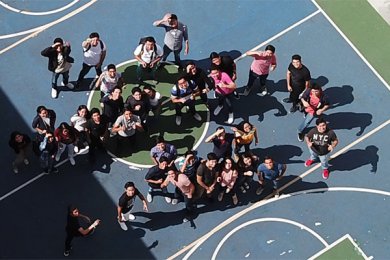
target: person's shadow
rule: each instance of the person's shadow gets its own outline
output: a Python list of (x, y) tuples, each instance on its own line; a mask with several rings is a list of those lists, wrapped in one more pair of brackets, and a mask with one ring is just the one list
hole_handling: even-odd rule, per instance
[(291, 145), (275, 145), (270, 147), (264, 148), (257, 148), (252, 150), (253, 153), (257, 155), (260, 159), (261, 161), (265, 156), (269, 156), (275, 160), (275, 161), (286, 164), (298, 163), (302, 163), (305, 161), (301, 160), (294, 160), (291, 158), (301, 156), (303, 152), (301, 148), (297, 146)]
[(329, 107), (334, 108), (350, 104), (354, 101), (354, 97), (352, 93), (353, 91), (353, 87), (348, 85), (344, 85), (341, 87), (335, 87), (325, 88), (324, 93), (328, 96), (331, 106)]
[[(283, 185), (292, 181), (296, 181), (291, 185), (289, 186), (280, 193), (282, 194), (293, 193), (295, 192), (308, 190), (317, 189), (321, 189), (328, 188), (328, 186), (324, 181), (312, 182), (307, 182), (303, 181), (301, 177), (296, 175), (285, 175), (281, 180), (280, 187), (284, 186)], [(319, 193), (322, 193), (326, 191), (324, 191), (319, 191)], [(312, 173), (315, 174), (317, 173)], [(319, 177), (320, 179), (320, 174)]]
[(329, 127), (334, 130), (339, 129), (348, 129), (350, 130), (354, 128), (360, 128), (358, 132), (357, 131), (356, 136), (361, 136), (364, 131), (368, 126), (372, 124), (372, 115), (368, 113), (363, 113), (343, 112), (337, 112), (339, 113), (335, 113), (321, 116), (328, 122), (329, 122)]
[(358, 168), (371, 163), (371, 167), (370, 173), (377, 173), (377, 167), (379, 159), (378, 152), (379, 149), (374, 145), (370, 145), (364, 149), (359, 149), (351, 150), (345, 153), (338, 156), (330, 161), (331, 166), (329, 171), (351, 171)]
[[(211, 65), (211, 61), (208, 53), (207, 57), (199, 60), (190, 60), (192, 59), (182, 60), (181, 62), (184, 67), (189, 61), (193, 61), (198, 68), (201, 68), (207, 75), (209, 72), (210, 67)], [(240, 51), (236, 50), (233, 50), (229, 51), (223, 51), (218, 54), (221, 56), (230, 56), (233, 60), (237, 58), (242, 54)]]

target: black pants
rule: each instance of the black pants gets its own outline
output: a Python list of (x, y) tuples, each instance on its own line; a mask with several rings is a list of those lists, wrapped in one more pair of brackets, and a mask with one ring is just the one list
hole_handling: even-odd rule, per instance
[(238, 155), (242, 147), (244, 146), (245, 152), (249, 152), (250, 150), (250, 144), (252, 143), (246, 144), (240, 144), (236, 142), (234, 149), (234, 154)]
[(177, 65), (180, 67), (181, 66), (181, 62), (180, 55), (181, 49), (177, 50), (171, 50), (168, 46), (164, 45), (163, 50), (162, 62), (163, 60), (164, 62), (172, 51), (174, 53), (175, 63)]
[(292, 86), (292, 92), (290, 92), (290, 96), (289, 98), (292, 103), (293, 106), (295, 106), (300, 102), (299, 97), (300, 94), (305, 90), (305, 86)]
[(184, 106), (188, 106), (189, 107), (189, 111), (193, 116), (196, 112), (195, 108), (195, 104), (194, 100), (188, 100), (184, 103), (175, 103), (175, 106), (176, 116), (181, 116), (182, 114), (182, 112), (181, 111)]
[(233, 113), (232, 99), (234, 98), (234, 92), (227, 95), (221, 94), (217, 92), (214, 93), (216, 94), (218, 101), (218, 106), (223, 106), (225, 102), (229, 113)]
[(252, 88), (253, 86), (253, 84), (258, 77), (260, 81), (260, 85), (262, 89), (264, 85), (265, 87), (267, 76), (268, 78), (268, 74), (263, 75), (259, 75), (254, 72), (251, 69), (249, 72), (249, 76), (248, 81), (246, 87), (248, 90)]
[(91, 66), (87, 64), (83, 63), (83, 65), (82, 69), (79, 74), (77, 81), (77, 82), (81, 82), (88, 73), (92, 67), (95, 67), (96, 72), (97, 76), (99, 76), (103, 73), (102, 72), (101, 66), (97, 67), (98, 66)]
[(65, 245), (65, 251), (70, 251), (72, 246), (72, 241), (74, 237), (78, 237), (82, 236), (79, 232), (75, 233), (71, 232), (67, 232), (66, 234)]
[(180, 189), (176, 187), (175, 189), (174, 198), (179, 200), (183, 200), (185, 204), (185, 213), (186, 217), (192, 216), (194, 214), (195, 206), (192, 198), (188, 198), (188, 197), (184, 195)]

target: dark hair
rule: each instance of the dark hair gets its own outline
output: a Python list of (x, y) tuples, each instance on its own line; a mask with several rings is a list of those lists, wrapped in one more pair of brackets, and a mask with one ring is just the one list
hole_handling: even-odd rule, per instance
[(269, 50), (273, 52), (274, 54), (275, 52), (275, 47), (272, 45), (267, 45), (265, 49), (266, 51)]
[(131, 108), (129, 107), (125, 107), (123, 110), (123, 114), (128, 111), (132, 113), (130, 114), (133, 114), (133, 112)]
[(186, 73), (182, 72), (180, 73), (179, 74), (177, 80), (178, 81), (182, 79), (186, 79), (184, 80), (188, 81), (188, 75)]
[(186, 63), (186, 67), (190, 65), (194, 65), (195, 66), (196, 65), (194, 61), (189, 61)]
[(115, 86), (112, 91), (113, 92), (117, 89), (121, 90), (119, 91), (122, 92), (122, 88), (118, 86)]
[(316, 83), (312, 83), (310, 86), (310, 89), (318, 90), (322, 90), (321, 86), (320, 85)]
[(60, 38), (55, 38), (53, 42), (55, 45), (55, 43), (59, 43), (63, 44), (63, 40)]
[(154, 89), (149, 85), (145, 85), (144, 87), (143, 85), (143, 90), (146, 90), (144, 89), (149, 90), (153, 91)]
[(96, 38), (94, 37), (100, 38), (99, 34), (96, 32), (92, 32), (89, 36), (89, 38)]
[(316, 124), (317, 126), (322, 123), (326, 123), (325, 124), (327, 123), (325, 119), (321, 117), (316, 120)]
[(297, 54), (295, 54), (292, 56), (292, 60), (297, 60), (301, 61), (301, 56)]
[(263, 161), (270, 160), (274, 161), (272, 157), (268, 155), (266, 155), (263, 160)]
[(137, 92), (143, 93), (142, 92), (142, 91), (140, 87), (134, 87), (131, 92), (133, 95)]
[(150, 36), (145, 38), (145, 42), (149, 42), (156, 43), (155, 39), (153, 39), (155, 38)]
[(210, 71), (215, 70), (216, 70), (220, 71), (220, 67), (219, 66), (215, 64), (211, 64), (210, 69)]
[(43, 110), (47, 110), (45, 111), (49, 110), (44, 106), (42, 105), (37, 107), (36, 111), (38, 114), (42, 112)]
[(135, 187), (135, 186), (133, 182), (127, 182), (124, 186), (125, 190), (126, 189), (130, 187)]
[(74, 205), (70, 204), (70, 206), (69, 204), (67, 209), (68, 211), (68, 215), (71, 215), (69, 214), (73, 213), (74, 210), (78, 209), (78, 207)]
[(221, 126), (220, 126), (216, 128), (216, 132), (217, 131), (222, 129), (225, 130), (225, 128)]
[(222, 165), (221, 169), (223, 168), (227, 160), (230, 160), (232, 164), (232, 169), (236, 169), (236, 165), (234, 161), (231, 157), (226, 157), (222, 160), (222, 164), (221, 167)]
[(177, 20), (178, 20), (178, 19), (176, 14), (171, 14), (170, 19)]
[(90, 112), (91, 116), (92, 115), (96, 113), (100, 114), (100, 110), (97, 108), (92, 108)]
[(251, 129), (253, 129), (253, 125), (248, 121), (244, 120), (245, 121), (240, 122), (238, 126), (237, 127), (238, 129), (244, 131), (244, 126), (246, 123), (250, 125)]
[(111, 69), (112, 69), (116, 70), (116, 66), (113, 64), (109, 64), (107, 67), (107, 71)]
[(218, 158), (215, 153), (212, 152), (207, 154), (207, 159), (210, 160), (218, 160)]
[(169, 162), (169, 159), (165, 156), (161, 156), (159, 160), (159, 163), (165, 162)]
[(196, 155), (196, 151), (191, 150), (187, 150), (184, 155), (184, 157), (188, 156), (189, 155)]
[(211, 60), (215, 58), (219, 58), (220, 56), (218, 53), (214, 52), (213, 51), (210, 55), (210, 58)]
[(165, 141), (164, 137), (160, 135), (161, 136), (157, 136), (155, 140), (156, 144), (160, 143), (164, 143)]

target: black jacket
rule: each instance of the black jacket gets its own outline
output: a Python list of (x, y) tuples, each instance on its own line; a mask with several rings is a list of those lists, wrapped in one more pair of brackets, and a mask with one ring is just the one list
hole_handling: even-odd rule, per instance
[[(57, 53), (56, 49), (51, 46), (47, 48), (45, 48), (42, 52), (41, 50), (41, 55), (49, 58), (48, 65), (48, 70), (54, 72), (58, 65), (57, 54)], [(74, 59), (73, 58), (69, 56), (71, 51), (71, 47), (69, 46), (63, 46), (62, 53), (63, 56), (66, 62), (73, 63), (74, 61)]]

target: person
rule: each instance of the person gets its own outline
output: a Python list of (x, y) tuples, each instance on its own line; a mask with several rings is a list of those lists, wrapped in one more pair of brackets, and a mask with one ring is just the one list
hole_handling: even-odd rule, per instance
[(309, 88), (305, 90), (302, 96), (301, 101), (304, 108), (305, 118), (299, 126), (297, 130), (298, 134), (298, 140), (303, 143), (304, 140), (304, 131), (310, 124), (314, 118), (322, 115), (330, 106), (328, 98), (324, 93), (320, 85), (313, 83)]
[(181, 126), (181, 118), (182, 113), (181, 111), (184, 106), (187, 106), (190, 113), (192, 114), (193, 118), (199, 122), (203, 120), (197, 112), (195, 106), (195, 97), (200, 94), (198, 88), (193, 81), (189, 81), (184, 73), (179, 75), (176, 85), (172, 87), (171, 92), (171, 101), (175, 106), (176, 116), (175, 121), (177, 126)]
[(168, 174), (164, 181), (161, 185), (161, 188), (167, 187), (169, 183), (172, 183), (175, 187), (174, 199), (171, 200), (173, 205), (177, 204), (179, 200), (184, 200), (185, 206), (185, 214), (183, 222), (186, 222), (192, 218), (194, 214), (194, 211), (196, 207), (193, 203), (193, 195), (195, 190), (195, 186), (190, 180), (187, 175), (184, 174), (171, 169), (168, 172)]
[(96, 161), (95, 160), (95, 151), (97, 148), (102, 149), (104, 149), (105, 143), (107, 142), (109, 134), (108, 128), (109, 124), (109, 122), (106, 116), (105, 115), (101, 115), (99, 109), (97, 108), (92, 108), (90, 112), (91, 116), (91, 117), (87, 122), (86, 128), (88, 129), (88, 135), (90, 139), (90, 147), (88, 155), (89, 155), (89, 160), (92, 162)]
[[(75, 163), (74, 155), (75, 151), (75, 144), (76, 145), (78, 141), (78, 137), (74, 128), (70, 126), (65, 122), (62, 122), (59, 126), (54, 132), (54, 135), (58, 144), (58, 150), (55, 159), (58, 163), (62, 154), (67, 148), (68, 152), (68, 158), (70, 162), (74, 167)], [(77, 153), (79, 149), (76, 149)]]
[(119, 224), (122, 229), (126, 231), (128, 230), (127, 225), (123, 222), (127, 221), (131, 221), (136, 219), (136, 218), (131, 212), (133, 208), (136, 196), (143, 202), (143, 210), (148, 213), (148, 207), (146, 199), (144, 197), (135, 186), (136, 185), (132, 182), (127, 182), (124, 186), (125, 191), (124, 192), (120, 197), (118, 202), (117, 209), (117, 219)]
[(273, 184), (273, 193), (275, 197), (279, 197), (279, 182), (282, 178), (283, 177), (286, 170), (287, 169), (286, 164), (279, 163), (274, 161), (272, 157), (268, 156), (265, 156), (264, 159), (263, 163), (258, 166), (257, 173), (259, 182), (259, 186), (257, 190), (256, 189), (256, 194), (259, 195), (262, 193), (267, 182), (272, 182)]
[(10, 136), (9, 143), (8, 141), (9, 146), (13, 149), (16, 155), (15, 159), (12, 163), (13, 172), (16, 174), (19, 173), (19, 167), (23, 162), (26, 166), (29, 165), (28, 155), (29, 153), (29, 149), (31, 145), (31, 140), (29, 136), (18, 131), (13, 131)]
[(134, 87), (131, 92), (133, 94), (128, 96), (124, 105), (127, 108), (131, 109), (134, 115), (136, 115), (140, 118), (142, 126), (146, 132), (148, 130), (147, 125), (148, 113), (149, 115), (150, 107), (149, 98), (145, 95), (139, 87)]
[[(68, 208), (66, 228), (66, 234), (65, 245), (64, 256), (69, 256), (72, 248), (72, 241), (74, 237), (81, 237), (86, 236), (92, 233), (97, 226), (101, 223), (100, 219), (96, 219), (95, 221), (91, 222), (90, 218), (80, 213), (78, 208), (76, 206), (70, 205), (69, 204)], [(86, 220), (84, 221), (91, 223), (87, 228), (82, 227), (80, 224), (80, 218), (82, 218)]]
[(145, 85), (143, 88), (143, 92), (145, 93), (149, 100), (150, 110), (148, 111), (152, 111), (155, 117), (156, 117), (160, 114), (161, 108), (161, 100), (162, 96), (160, 92), (156, 91), (155, 89), (148, 85)]
[(162, 61), (165, 61), (171, 52), (174, 52), (175, 64), (181, 68), (180, 53), (182, 49), (183, 40), (185, 45), (184, 54), (187, 55), (189, 51), (189, 47), (188, 30), (187, 26), (182, 23), (178, 21), (177, 15), (168, 13), (160, 20), (158, 20), (153, 23), (153, 26), (159, 27), (163, 27), (165, 30), (164, 44), (163, 51)]
[(122, 89), (119, 87), (114, 87), (113, 91), (109, 94), (100, 99), (100, 102), (104, 104), (102, 114), (106, 116), (109, 122), (109, 127), (112, 127), (116, 120), (123, 112), (124, 107), (124, 103), (122, 95)]
[(162, 156), (159, 160), (158, 164), (150, 168), (149, 169), (145, 177), (145, 181), (149, 184), (149, 189), (147, 195), (147, 200), (150, 204), (153, 200), (154, 192), (156, 189), (160, 189), (163, 193), (166, 201), (167, 203), (171, 203), (172, 200), (170, 196), (169, 198), (167, 187), (160, 186), (165, 180), (169, 167), (168, 168), (169, 160), (167, 157)]
[(116, 87), (122, 88), (124, 84), (124, 82), (121, 73), (117, 72), (116, 67), (114, 64), (109, 64), (104, 72), (102, 72), (97, 80), (95, 85), (95, 89), (100, 89), (101, 93), (101, 97), (107, 96), (108, 95), (112, 93)]
[(88, 150), (90, 141), (89, 138), (86, 126), (89, 116), (89, 111), (86, 105), (80, 105), (77, 110), (77, 113), (73, 115), (70, 119), (70, 124), (77, 132), (78, 139), (78, 143), (74, 146), (75, 152), (77, 153), (79, 152), (79, 148), (82, 147), (86, 150)]
[(61, 74), (63, 79), (61, 85), (71, 89), (75, 88), (73, 84), (69, 82), (69, 72), (71, 67), (74, 60), (70, 55), (71, 51), (71, 47), (69, 42), (64, 43), (63, 39), (59, 38), (55, 38), (52, 45), (48, 47), (41, 51), (41, 55), (48, 58), (48, 70), (52, 72), (52, 86), (51, 95), (55, 100), (58, 96), (58, 87), (57, 83), (59, 77)]
[(213, 153), (207, 153), (207, 160), (200, 164), (197, 170), (197, 174), (196, 193), (195, 198), (198, 199), (202, 197), (202, 196), (206, 191), (206, 197), (212, 202), (213, 193), (216, 187), (217, 180), (218, 174), (218, 160), (217, 156)]
[(156, 145), (151, 149), (150, 154), (152, 160), (155, 165), (158, 165), (161, 158), (162, 157), (163, 157), (167, 158), (168, 162), (168, 167), (174, 167), (174, 161), (176, 160), (177, 156), (177, 151), (174, 145), (170, 144), (166, 142), (163, 136), (157, 136), (155, 141)]
[(250, 92), (256, 79), (259, 79), (260, 83), (260, 91), (261, 89), (260, 95), (263, 96), (267, 95), (268, 91), (266, 85), (266, 81), (270, 71), (274, 71), (277, 65), (276, 57), (275, 52), (275, 47), (272, 45), (267, 45), (264, 51), (246, 51), (246, 55), (254, 58), (251, 65), (249, 72), (249, 77), (243, 95), (247, 96)]
[(239, 158), (239, 154), (242, 147), (244, 146), (246, 152), (250, 151), (250, 146), (253, 141), (254, 138), (255, 142), (255, 145), (258, 145), (259, 141), (256, 127), (247, 121), (242, 121), (237, 127), (233, 127), (231, 128), (234, 133), (235, 138), (234, 139), (233, 143), (234, 147), (234, 155), (236, 162)]
[(44, 172), (49, 174), (52, 173), (58, 173), (58, 169), (54, 166), (55, 162), (55, 157), (58, 151), (58, 144), (55, 138), (53, 133), (49, 132), (46, 132), (44, 138), (40, 144), (39, 147), (40, 153), (41, 151), (40, 158), (40, 163), (42, 168)]
[(46, 132), (54, 132), (54, 130), (56, 119), (56, 114), (54, 110), (49, 109), (44, 106), (38, 106), (36, 110), (37, 113), (32, 122), (32, 127), (36, 132), (35, 138), (33, 140), (32, 145), (33, 151), (35, 155), (40, 156), (41, 154), (39, 147), (40, 144), (43, 140), (45, 136)]
[(222, 161), (221, 165), (221, 169), (219, 173), (217, 179), (218, 184), (219, 182), (219, 188), (218, 201), (222, 201), (225, 193), (228, 194), (232, 193), (232, 200), (234, 205), (238, 205), (238, 198), (234, 188), (236, 181), (238, 177), (238, 173), (235, 164), (231, 158), (226, 158)]
[(178, 165), (179, 172), (183, 173), (184, 174), (189, 178), (192, 183), (196, 183), (196, 172), (202, 160), (203, 159), (197, 156), (197, 152), (192, 150), (189, 150), (185, 152), (184, 157), (183, 157), (179, 160)]
[(239, 159), (237, 164), (238, 166), (238, 177), (237, 184), (238, 190), (239, 188), (242, 193), (246, 193), (246, 191), (250, 189), (250, 183), (252, 182), (254, 173), (256, 173), (259, 160), (259, 158), (251, 152), (249, 151), (241, 155)]
[(222, 56), (215, 52), (210, 53), (211, 67), (213, 64), (217, 66), (217, 68), (218, 66), (220, 71), (225, 73), (230, 77), (232, 81), (236, 81), (237, 77), (236, 69), (236, 65), (234, 61), (231, 56), (227, 55)]
[[(96, 74), (95, 80), (97, 80), (102, 73), (102, 65), (106, 56), (106, 44), (100, 39), (100, 35), (96, 32), (92, 32), (86, 40), (82, 42), (83, 54), (83, 60), (82, 69), (79, 74), (76, 84), (76, 88), (80, 88), (81, 85), (84, 78), (88, 73), (93, 66), (96, 70)], [(94, 86), (94, 80), (90, 86)]]
[(316, 121), (316, 127), (309, 131), (305, 138), (307, 144), (309, 149), (310, 154), (310, 158), (305, 161), (305, 167), (308, 167), (318, 160), (320, 160), (323, 171), (322, 175), (323, 179), (328, 179), (329, 177), (328, 161), (329, 153), (336, 147), (338, 143), (338, 139), (335, 133), (332, 129), (328, 128), (327, 123), (323, 118), (318, 118)]
[(207, 137), (205, 140), (206, 143), (213, 143), (213, 153), (217, 156), (218, 160), (218, 161), (222, 158), (231, 157), (232, 155), (232, 145), (234, 137), (235, 136), (231, 133), (226, 133), (226, 132), (224, 128), (225, 127), (219, 126), (214, 133)]
[(134, 147), (136, 144), (136, 132), (138, 131), (142, 132), (143, 129), (140, 118), (132, 113), (132, 110), (128, 108), (124, 108), (124, 111), (122, 115), (118, 117), (112, 128), (112, 132), (117, 134), (117, 147), (119, 153), (123, 153), (125, 148), (127, 151), (129, 147)]
[(185, 67), (186, 71), (187, 79), (194, 82), (195, 84), (198, 88), (200, 93), (200, 97), (203, 103), (207, 105), (208, 107), (208, 101), (207, 94), (213, 87), (213, 85), (210, 79), (207, 75), (201, 68), (197, 67), (193, 61), (189, 61)]
[(228, 114), (229, 112), (227, 123), (232, 124), (234, 120), (233, 107), (232, 103), (232, 99), (234, 96), (234, 92), (236, 89), (236, 85), (234, 81), (230, 77), (227, 73), (221, 72), (220, 68), (216, 65), (212, 63), (210, 76), (211, 76), (214, 82), (214, 88), (216, 96), (218, 100), (218, 105), (213, 112), (216, 117), (222, 109), (225, 103), (228, 109)]
[(287, 88), (290, 93), (289, 98), (282, 99), (284, 103), (292, 103), (292, 108), (291, 106), (290, 112), (292, 113), (296, 112), (299, 108), (298, 107), (299, 101), (299, 97), (302, 92), (310, 86), (311, 75), (309, 70), (306, 66), (302, 64), (301, 60), (301, 56), (297, 54), (292, 56), (292, 62), (289, 64), (286, 77), (287, 83)]
[(151, 73), (153, 80), (157, 81), (156, 75), (156, 71), (163, 54), (163, 50), (156, 42), (154, 38), (149, 36), (142, 39), (140, 43), (136, 48), (133, 53), (135, 58), (138, 62), (137, 71), (136, 69), (137, 80), (140, 85), (143, 82), (145, 73)]

